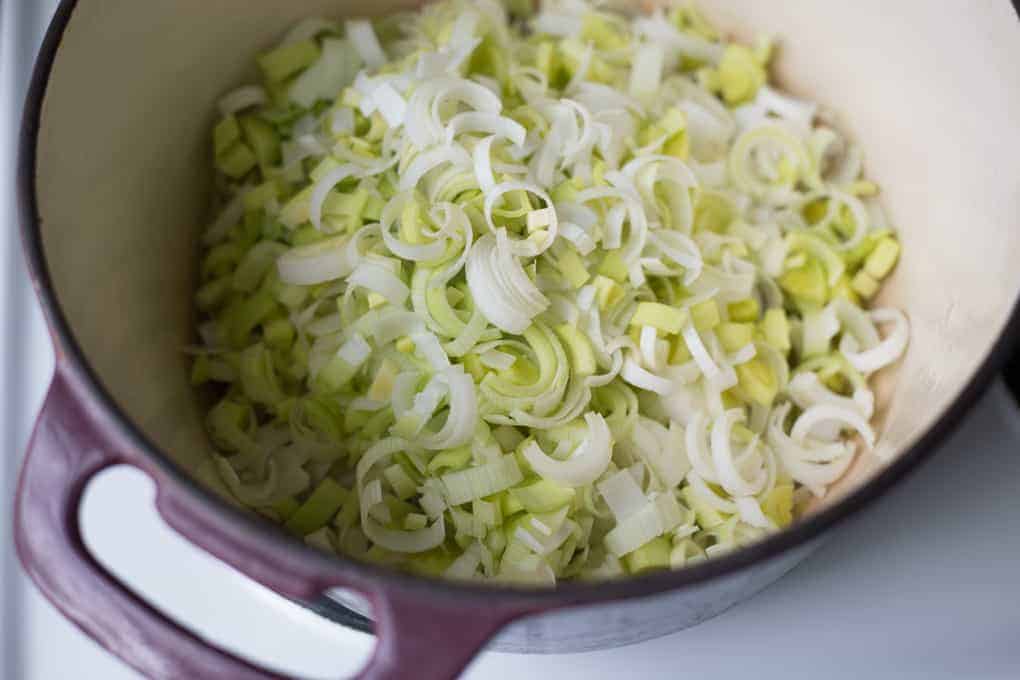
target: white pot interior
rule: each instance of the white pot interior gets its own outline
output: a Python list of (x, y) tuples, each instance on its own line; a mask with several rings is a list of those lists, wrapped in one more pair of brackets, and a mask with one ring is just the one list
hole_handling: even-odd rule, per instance
[[(141, 3), (130, 0), (80, 0), (60, 46), (44, 103), (36, 167), (43, 245), (59, 303), (92, 367), (128, 417), (185, 469), (195, 474), (209, 449), (182, 348), (192, 341), (192, 304), (198, 237), (208, 218), (209, 139), (219, 95), (254, 76), (251, 59), (295, 21), (309, 15), (370, 14), (407, 3), (322, 0), (255, 2), (236, 0)], [(912, 340), (903, 365), (880, 378), (881, 452), (894, 457), (936, 422), (982, 363), (1005, 325), (1020, 290), (1020, 229), (1020, 183), (1014, 163), (1020, 152), (1020, 82), (1012, 75), (1020, 61), (1020, 25), (1008, 1), (928, 1), (704, 0), (703, 7), (720, 25), (739, 34), (770, 33), (782, 38), (777, 77), (786, 89), (830, 107), (866, 153), (868, 174), (884, 188), (884, 204), (903, 241), (904, 256), (880, 302), (905, 309), (912, 323)], [(829, 496), (834, 501), (878, 470), (877, 457), (864, 457)]]

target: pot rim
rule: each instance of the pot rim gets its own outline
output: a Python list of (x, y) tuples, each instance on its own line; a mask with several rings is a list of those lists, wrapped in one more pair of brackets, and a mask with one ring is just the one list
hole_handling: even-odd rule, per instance
[(1020, 338), (1020, 292), (1014, 302), (1008, 321), (982, 363), (931, 427), (875, 477), (839, 502), (757, 543), (684, 569), (652, 573), (613, 581), (589, 583), (565, 582), (552, 589), (470, 584), (405, 574), (385, 567), (344, 557), (327, 555), (280, 531), (272, 524), (223, 501), (189, 476), (129, 418), (102, 384), (76, 340), (55, 293), (43, 248), (35, 176), (39, 130), (43, 105), (50, 77), (63, 37), (80, 0), (62, 0), (47, 31), (33, 71), (20, 129), (17, 171), (17, 195), (22, 243), (30, 274), (49, 327), (57, 358), (57, 371), (67, 371), (89, 391), (89, 397), (107, 413), (116, 430), (113, 436), (152, 463), (149, 472), (159, 472), (155, 482), (180, 486), (204, 512), (220, 514), (238, 529), (257, 534), (267, 550), (298, 551), (308, 560), (337, 576), (340, 583), (346, 574), (392, 587), (459, 599), (478, 596), (510, 604), (528, 601), (542, 609), (651, 595), (663, 591), (680, 589), (724, 577), (804, 545), (872, 504), (933, 455), (939, 445), (957, 426), (1005, 363)]

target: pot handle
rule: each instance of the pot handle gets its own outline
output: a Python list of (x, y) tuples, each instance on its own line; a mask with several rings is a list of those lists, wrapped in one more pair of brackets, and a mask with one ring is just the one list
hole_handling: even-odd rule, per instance
[(157, 507), (166, 521), (183, 535), (248, 576), (282, 594), (307, 600), (332, 587), (349, 587), (366, 595), (372, 604), (378, 639), (373, 655), (358, 677), (364, 680), (386, 680), (413, 677), (425, 680), (448, 680), (456, 677), (493, 635), (509, 621), (526, 612), (478, 606), (466, 600), (438, 600), (404, 588), (382, 588), (363, 578), (341, 574), (342, 565), (331, 568), (312, 564), (297, 551), (271, 548), (260, 536), (238, 530), (235, 523), (196, 508), (196, 502), (173, 490), (178, 484), (159, 484), (159, 476), (128, 455), (109, 452), (116, 449), (104, 433), (100, 411), (77, 397), (73, 377), (58, 369), (36, 424), (23, 467), (15, 500), (14, 531), (17, 552), (28, 574), (57, 609), (97, 643), (146, 676), (161, 680), (190, 680), (207, 677), (260, 680), (283, 677), (230, 654), (182, 627), (134, 594), (96, 561), (83, 542), (79, 522), (79, 505), (88, 480), (107, 467), (127, 463), (143, 469), (157, 481)]

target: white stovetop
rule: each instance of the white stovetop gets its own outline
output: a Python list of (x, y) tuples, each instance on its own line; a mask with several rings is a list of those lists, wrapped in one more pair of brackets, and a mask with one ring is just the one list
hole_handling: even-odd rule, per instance
[[(579, 655), (526, 657), (486, 652), (470, 667), (468, 678), (675, 678), (680, 677), (817, 679), (896, 678), (1006, 680), (1020, 674), (1020, 493), (1020, 417), (1004, 388), (997, 383), (965, 425), (936, 458), (860, 520), (844, 528), (799, 568), (758, 597), (695, 629), (626, 648)], [(370, 650), (371, 638), (333, 626), (234, 574), (165, 528), (152, 508), (152, 485), (135, 470), (120, 469), (107, 472), (90, 487), (83, 511), (86, 538), (101, 559), (154, 602), (216, 640), (292, 672), (317, 678), (351, 674)], [(126, 679), (138, 677), (82, 636), (39, 596), (13, 565), (6, 511), (0, 515), (0, 577), (0, 677), (11, 680)], [(38, 310), (24, 279), (14, 229), (0, 238), (0, 311), (6, 330), (0, 335), (1, 379), (0, 426), (7, 455), (21, 450), (53, 364)], [(12, 183), (13, 118), (22, 96), (26, 61), (54, 4), (52, 0), (6, 0), (0, 4), (0, 211), (5, 225), (15, 225), (8, 188)], [(11, 498), (14, 464), (0, 468), (0, 484)]]

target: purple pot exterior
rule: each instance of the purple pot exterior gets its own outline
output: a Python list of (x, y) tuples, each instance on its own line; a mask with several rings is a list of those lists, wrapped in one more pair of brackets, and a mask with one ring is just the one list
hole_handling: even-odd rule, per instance
[[(157, 507), (167, 522), (188, 539), (251, 578), (284, 595), (309, 602), (333, 587), (349, 588), (370, 602), (380, 643), (361, 678), (454, 678), (477, 652), (507, 624), (529, 616), (506, 645), (537, 651), (597, 648), (634, 641), (695, 624), (752, 595), (804, 558), (824, 532), (878, 498), (926, 458), (966, 413), (1003, 363), (1020, 331), (1020, 316), (1014, 308), (1007, 328), (986, 361), (934, 427), (866, 485), (841, 502), (751, 547), (680, 571), (654, 574), (603, 584), (565, 584), (554, 590), (526, 590), (431, 581), (316, 552), (269, 524), (228, 505), (187, 477), (123, 414), (97, 378), (72, 333), (52, 287), (41, 240), (35, 181), (36, 153), (42, 104), (60, 40), (80, 0), (63, 0), (42, 48), (27, 101), (20, 149), (19, 194), (26, 257), (53, 336), (58, 370), (36, 427), (20, 481), (14, 516), (17, 549), (26, 570), (43, 592), (72, 622), (124, 661), (152, 678), (271, 678), (280, 676), (245, 662), (195, 636), (136, 597), (99, 565), (83, 545), (77, 517), (82, 491), (95, 474), (109, 465), (128, 463), (150, 474), (158, 488)], [(552, 624), (577, 636), (549, 648), (525, 644), (530, 637), (542, 638)], [(592, 619), (616, 631), (601, 638), (590, 633)]]

